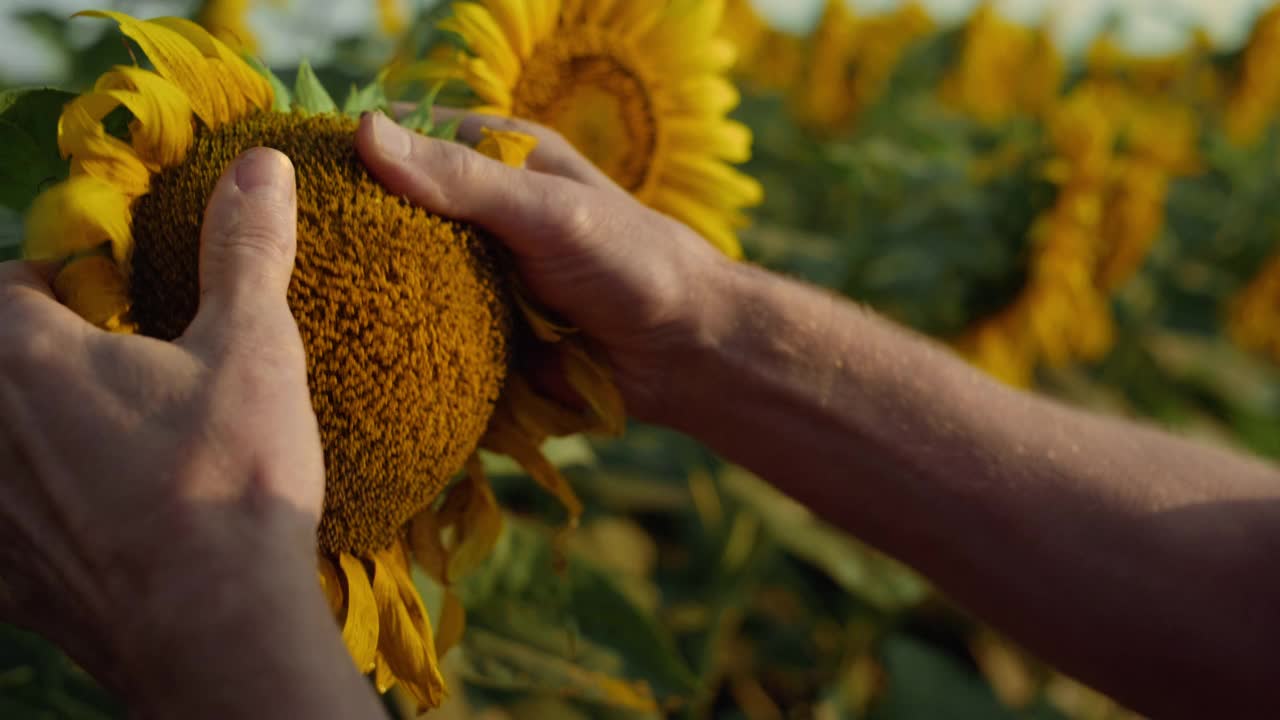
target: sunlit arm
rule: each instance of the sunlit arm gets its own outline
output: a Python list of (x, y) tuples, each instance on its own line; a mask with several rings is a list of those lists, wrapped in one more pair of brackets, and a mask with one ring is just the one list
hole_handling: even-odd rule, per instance
[(702, 285), (695, 362), (683, 364), (659, 420), (685, 431), (769, 480), (838, 525), (922, 571), (945, 592), (1063, 669), (1155, 717), (1255, 716), (1275, 698), (1280, 634), (1280, 472), (1260, 462), (1123, 421), (1094, 416), (996, 384), (937, 346), (838, 298), (753, 268), (719, 263)]

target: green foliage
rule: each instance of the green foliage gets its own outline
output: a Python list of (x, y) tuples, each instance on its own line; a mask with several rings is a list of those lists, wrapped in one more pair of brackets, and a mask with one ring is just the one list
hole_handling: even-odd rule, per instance
[(294, 109), (306, 114), (318, 114), (333, 113), (337, 111), (336, 104), (307, 61), (303, 60), (297, 71), (294, 89)]
[(69, 164), (59, 156), (57, 141), (58, 119), (65, 104), (75, 97), (72, 93), (49, 88), (13, 89), (0, 94), (0, 156), (0, 206), (22, 213), (41, 190), (66, 177)]

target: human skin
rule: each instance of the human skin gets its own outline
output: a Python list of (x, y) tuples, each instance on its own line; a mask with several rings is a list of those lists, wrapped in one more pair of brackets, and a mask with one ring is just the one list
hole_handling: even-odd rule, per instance
[(296, 208), (292, 165), (277, 151), (258, 149), (241, 156), (222, 178), (210, 200), (201, 238), (199, 312), (187, 332), (174, 343), (98, 331), (57, 302), (49, 285), (54, 267), (21, 262), (0, 263), (0, 618), (31, 628), (57, 642), (120, 694), (134, 716), (148, 718), (302, 717), (329, 718), (382, 717), (382, 707), (347, 655), (314, 571), (324, 484), (323, 455), (306, 380), (304, 349), (285, 298), (295, 254)]
[(1090, 414), (995, 383), (933, 343), (831, 294), (722, 257), (680, 223), (638, 205), (552, 132), (523, 122), (467, 115), (461, 135), (474, 140), (483, 126), (529, 131), (542, 141), (524, 170), (509, 168), (459, 146), (408, 133), (380, 115), (368, 115), (358, 128), (357, 149), (367, 166), (388, 188), (429, 210), (484, 226), (510, 248), (526, 285), (538, 299), (580, 328), (610, 360), (631, 415), (687, 433), (768, 480), (833, 523), (921, 571), (946, 593), (1039, 655), (1152, 717), (1252, 717), (1273, 707), (1280, 625), (1280, 471), (1261, 461), (1124, 421)]

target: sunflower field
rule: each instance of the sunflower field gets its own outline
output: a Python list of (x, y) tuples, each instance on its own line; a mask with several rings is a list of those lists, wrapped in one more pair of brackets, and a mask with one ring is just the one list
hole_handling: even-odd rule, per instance
[[(1135, 715), (1019, 648), (932, 589), (925, 579), (822, 522), (764, 482), (675, 433), (629, 421), (599, 359), (522, 292), (476, 230), (395, 202), (348, 158), (356, 116), (382, 109), (414, 129), (452, 141), (457, 123), (436, 122), (434, 104), (536, 120), (555, 129), (639, 201), (684, 222), (724, 253), (825, 287), (933, 337), (1001, 381), (1095, 410), (1134, 418), (1280, 460), (1280, 6), (1261, 0), (1136, 3), (968, 0), (203, 0), (0, 0), (0, 154), (0, 258), (62, 259), (59, 299), (108, 330), (175, 338), (194, 312), (190, 246), (209, 187), (238, 150), (263, 142), (287, 151), (299, 168), (300, 260), (290, 298), (307, 342), (330, 475), (317, 574), (350, 650), (396, 718), (737, 719), (1129, 718)], [(41, 638), (0, 625), (0, 718), (123, 718), (123, 706)], [(456, 364), (403, 367), (409, 390), (390, 411), (350, 376), (342, 315), (389, 330), (368, 343), (367, 358), (408, 343), (422, 293), (462, 298), (463, 312), (428, 318)], [(558, 354), (588, 410), (565, 409), (540, 397), (510, 358), (532, 343)], [(343, 275), (343, 241), (367, 235), (385, 240), (361, 255), (400, 270), (371, 284)], [(518, 166), (531, 148), (525, 135), (490, 132), (476, 149)]]

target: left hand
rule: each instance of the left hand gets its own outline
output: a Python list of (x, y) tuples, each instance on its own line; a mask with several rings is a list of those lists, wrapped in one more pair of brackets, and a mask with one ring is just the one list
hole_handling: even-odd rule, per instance
[(244, 153), (222, 179), (211, 198), (201, 238), (199, 313), (184, 336), (174, 343), (99, 331), (58, 303), (50, 286), (55, 267), (23, 262), (0, 263), (0, 618), (32, 628), (56, 641), (91, 670), (133, 690), (146, 676), (171, 677), (178, 647), (236, 643), (230, 627), (246, 632), (250, 615), (272, 612), (326, 613), (315, 578), (315, 535), (324, 496), (323, 456), (307, 383), (304, 349), (286, 300), (295, 252), (296, 217), (293, 168), (280, 152), (258, 149)]

